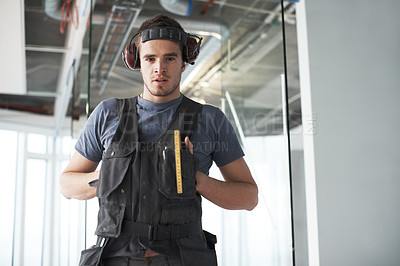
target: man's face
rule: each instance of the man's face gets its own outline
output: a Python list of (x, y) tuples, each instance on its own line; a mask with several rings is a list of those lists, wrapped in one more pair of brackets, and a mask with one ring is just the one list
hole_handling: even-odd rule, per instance
[(185, 68), (185, 65), (182, 58), (181, 46), (177, 42), (166, 40), (152, 40), (140, 44), (139, 48), (141, 73), (144, 81), (144, 85), (143, 98), (149, 101), (156, 102), (166, 102), (179, 97), (180, 93), (180, 85), (181, 75)]

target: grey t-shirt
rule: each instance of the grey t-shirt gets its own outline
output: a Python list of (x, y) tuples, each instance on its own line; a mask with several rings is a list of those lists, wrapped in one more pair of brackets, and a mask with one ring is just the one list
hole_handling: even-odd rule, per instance
[[(204, 105), (201, 118), (195, 132), (192, 137), (191, 142), (193, 143), (194, 155), (200, 160), (199, 170), (208, 175), (209, 169), (214, 161), (219, 168), (245, 155), (239, 143), (235, 132), (230, 122), (219, 108), (209, 105)], [(119, 122), (116, 97), (101, 102), (95, 109), (88, 119), (75, 147), (76, 151), (89, 160), (96, 162), (100, 162), (110, 144)], [(181, 97), (165, 103), (156, 103), (150, 102), (138, 97), (138, 106), (137, 104), (139, 140), (143, 142), (154, 142), (166, 129), (181, 101), (183, 97), (181, 94)]]

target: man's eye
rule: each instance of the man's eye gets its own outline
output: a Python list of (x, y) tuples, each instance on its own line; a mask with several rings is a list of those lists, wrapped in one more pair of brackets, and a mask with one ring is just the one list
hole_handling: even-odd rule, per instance
[(167, 56), (166, 61), (174, 61), (175, 59), (175, 57), (168, 57)]
[(154, 61), (154, 58), (147, 58), (144, 60), (150, 62)]

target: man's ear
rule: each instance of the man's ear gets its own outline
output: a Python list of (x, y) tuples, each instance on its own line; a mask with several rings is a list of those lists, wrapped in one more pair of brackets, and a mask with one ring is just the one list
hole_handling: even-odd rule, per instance
[(183, 62), (182, 65), (182, 72), (184, 72), (186, 68), (186, 63)]

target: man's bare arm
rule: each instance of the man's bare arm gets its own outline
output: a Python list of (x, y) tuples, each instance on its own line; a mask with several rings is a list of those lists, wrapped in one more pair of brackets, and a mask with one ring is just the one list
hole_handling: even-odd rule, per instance
[(197, 184), (196, 189), (200, 194), (215, 204), (223, 208), (233, 210), (241, 210), (239, 209), (252, 210), (258, 205), (258, 188), (243, 157), (236, 160), (224, 166), (220, 167), (220, 170), (225, 181), (218, 180), (208, 176), (198, 171), (196, 175)]
[(99, 178), (99, 171), (95, 171), (98, 165), (98, 162), (93, 162), (87, 159), (81, 155), (77, 152), (75, 152), (72, 157), (69, 163), (65, 169), (62, 173), (60, 177), (60, 182), (61, 192), (65, 197), (69, 199), (73, 198), (76, 199), (85, 200), (93, 198), (96, 194), (96, 187), (90, 187), (88, 183), (94, 180)]
[[(247, 210), (252, 210), (258, 205), (258, 188), (244, 159), (245, 158), (240, 158), (232, 162), (219, 168), (224, 179), (223, 181), (210, 177), (198, 171), (196, 175), (196, 182), (197, 180), (196, 190), (203, 196), (215, 204), (225, 209), (238, 210), (244, 209)], [(191, 153), (193, 153), (193, 146), (188, 137), (185, 137), (185, 145), (187, 146)]]

